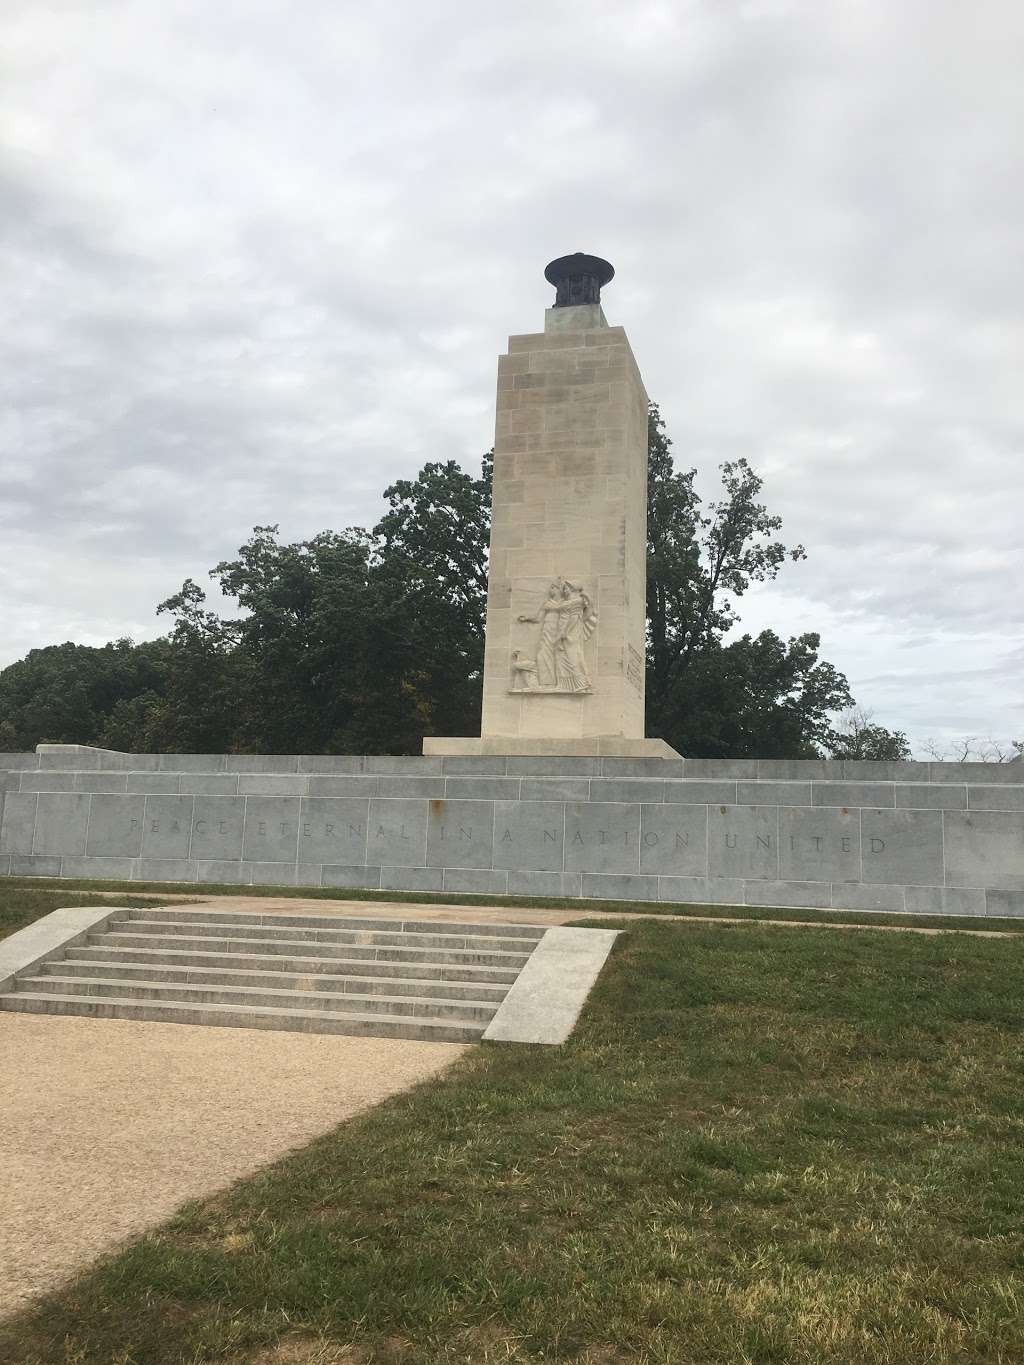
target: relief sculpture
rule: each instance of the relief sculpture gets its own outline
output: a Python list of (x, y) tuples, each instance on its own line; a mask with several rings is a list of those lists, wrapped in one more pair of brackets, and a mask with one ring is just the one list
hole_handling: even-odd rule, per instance
[(583, 589), (561, 577), (552, 583), (535, 616), (518, 615), (518, 623), (540, 625), (540, 631), (533, 658), (516, 648), (511, 655), (512, 677), (510, 691), (578, 694), (592, 692), (592, 686), (584, 658), (583, 647), (595, 630), (598, 618), (591, 599)]

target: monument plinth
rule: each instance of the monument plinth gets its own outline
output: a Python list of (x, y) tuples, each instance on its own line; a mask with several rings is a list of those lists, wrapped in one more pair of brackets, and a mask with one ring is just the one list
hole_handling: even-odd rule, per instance
[(480, 737), (426, 738), (426, 754), (527, 754), (677, 757), (664, 741), (645, 739), (644, 715), (646, 607), (647, 395), (624, 328), (607, 324), (599, 292), (615, 273), (609, 262), (578, 252), (549, 263), (544, 275), (557, 289), (542, 332), (511, 336), (498, 365), (492, 520)]

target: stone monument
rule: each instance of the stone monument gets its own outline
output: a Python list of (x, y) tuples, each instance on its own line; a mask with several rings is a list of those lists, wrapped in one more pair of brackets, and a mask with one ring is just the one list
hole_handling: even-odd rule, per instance
[(1024, 769), (1021, 764), (678, 758), (662, 741), (644, 738), (644, 691), (647, 398), (624, 331), (605, 322), (599, 291), (614, 275), (608, 262), (578, 254), (552, 262), (545, 273), (558, 292), (541, 333), (513, 336), (500, 360), (482, 735), (427, 739), (424, 755), (129, 754), (73, 745), (40, 745), (35, 753), (0, 753), (0, 876), (31, 876), (443, 893), (1024, 917)]
[(498, 365), (492, 520), (480, 737), (425, 738), (425, 754), (596, 755), (675, 758), (677, 754), (663, 741), (645, 738), (646, 529), (648, 397), (624, 329), (607, 323), (600, 301), (601, 288), (615, 276), (611, 264), (600, 258), (578, 253), (550, 262), (544, 276), (557, 289), (554, 305), (546, 310), (544, 332), (511, 336)]

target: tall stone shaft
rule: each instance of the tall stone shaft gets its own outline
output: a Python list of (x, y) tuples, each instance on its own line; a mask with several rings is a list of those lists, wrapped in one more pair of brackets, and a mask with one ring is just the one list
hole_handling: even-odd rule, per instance
[[(647, 395), (624, 328), (608, 326), (599, 301), (547, 308), (543, 332), (513, 336), (498, 363), (493, 504), (483, 692), (482, 738), (489, 750), (495, 740), (550, 740), (550, 752), (571, 752), (586, 740), (643, 740), (644, 720), (647, 468)], [(551, 274), (555, 266), (592, 257), (570, 257), (549, 267), (548, 278), (559, 285), (559, 297), (586, 297), (587, 282)]]
[(627, 758), (679, 758), (664, 741), (645, 737), (646, 526), (648, 398), (624, 329), (606, 324), (599, 290), (615, 273), (602, 258), (576, 253), (550, 262), (544, 275), (556, 288), (556, 305), (546, 310), (543, 332), (510, 336), (507, 353), (499, 356), (492, 512), (481, 735), (423, 738), (425, 755), (604, 756)]

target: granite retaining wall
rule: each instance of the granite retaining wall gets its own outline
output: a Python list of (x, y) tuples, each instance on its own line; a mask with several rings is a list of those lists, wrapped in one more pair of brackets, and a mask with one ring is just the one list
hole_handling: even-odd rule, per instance
[(836, 760), (678, 760), (598, 758), (185, 755), (130, 755), (76, 746), (41, 746), (36, 754), (0, 754), (0, 874), (459, 892), (989, 915), (1024, 915), (1024, 764), (877, 763)]

